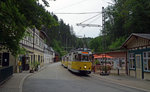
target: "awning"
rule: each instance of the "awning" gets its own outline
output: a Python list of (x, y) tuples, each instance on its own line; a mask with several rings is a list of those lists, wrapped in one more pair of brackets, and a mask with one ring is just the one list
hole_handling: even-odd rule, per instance
[(99, 54), (101, 55), (94, 55), (94, 58), (98, 59), (99, 58), (106, 58), (104, 57), (109, 58), (113, 58), (113, 57), (106, 54), (107, 55), (103, 54)]

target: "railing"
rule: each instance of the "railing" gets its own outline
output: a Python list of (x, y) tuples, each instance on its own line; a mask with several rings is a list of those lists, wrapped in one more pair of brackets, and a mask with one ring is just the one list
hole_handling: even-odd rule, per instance
[(0, 68), (0, 84), (7, 79), (13, 74), (13, 66), (9, 66), (9, 67)]
[[(126, 72), (125, 67), (121, 67), (121, 69), (114, 69), (113, 66), (108, 66), (107, 64), (106, 69), (106, 71), (111, 74), (118, 75), (126, 75)], [(104, 74), (105, 72), (105, 65), (93, 65), (92, 67), (92, 71), (95, 73), (99, 74), (103, 72)]]
[(107, 66), (103, 65), (96, 65), (92, 66), (94, 68), (92, 68), (94, 73), (96, 73), (100, 74), (105, 72), (106, 74), (106, 72), (109, 73), (110, 73), (111, 67), (112, 66), (106, 65)]

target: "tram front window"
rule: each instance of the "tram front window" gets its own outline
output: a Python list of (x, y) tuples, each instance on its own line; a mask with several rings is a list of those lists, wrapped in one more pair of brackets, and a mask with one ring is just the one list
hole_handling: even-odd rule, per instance
[(89, 56), (87, 55), (83, 55), (79, 54), (77, 58), (77, 56), (75, 56), (78, 61), (89, 61)]
[(82, 61), (89, 61), (89, 60), (88, 56), (84, 55), (82, 57)]

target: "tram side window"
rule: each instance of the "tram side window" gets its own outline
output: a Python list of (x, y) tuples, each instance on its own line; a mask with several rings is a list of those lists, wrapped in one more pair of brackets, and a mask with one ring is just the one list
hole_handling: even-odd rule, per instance
[(68, 56), (66, 61), (70, 61), (69, 60)]

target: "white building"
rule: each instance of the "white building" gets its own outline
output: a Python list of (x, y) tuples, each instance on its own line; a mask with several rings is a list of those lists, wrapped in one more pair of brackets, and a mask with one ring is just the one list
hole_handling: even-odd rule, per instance
[(39, 66), (43, 66), (44, 60), (44, 46), (45, 42), (44, 41), (46, 38), (45, 33), (42, 32), (44, 31), (40, 31), (35, 28), (33, 29), (27, 28), (29, 29), (27, 29), (30, 34), (28, 35), (30, 36), (26, 36), (23, 40), (20, 41), (20, 45), (24, 48), (26, 49), (27, 53), (25, 55), (21, 55), (19, 56), (19, 60), (17, 60), (22, 62), (22, 70), (29, 70), (29, 68), (30, 68), (34, 65), (38, 63), (39, 64), (41, 65)]
[(55, 54), (53, 49), (51, 48), (53, 47), (49, 47), (49, 46), (45, 44), (44, 47), (44, 64), (51, 63), (53, 62)]
[(25, 48), (26, 52), (25, 54), (20, 54), (18, 58), (13, 57), (9, 51), (5, 50), (1, 50), (0, 53), (0, 67), (9, 66), (13, 66), (13, 71), (16, 72), (20, 72), (22, 71), (31, 69), (32, 67), (37, 65), (37, 63), (41, 67), (46, 63), (54, 62), (53, 61), (55, 55), (54, 51), (50, 46), (49, 48), (46, 44), (46, 40), (47, 36), (45, 32), (37, 30), (36, 28), (32, 29), (31, 28), (27, 28), (27, 31), (29, 34), (20, 41), (20, 46), (24, 48)]

